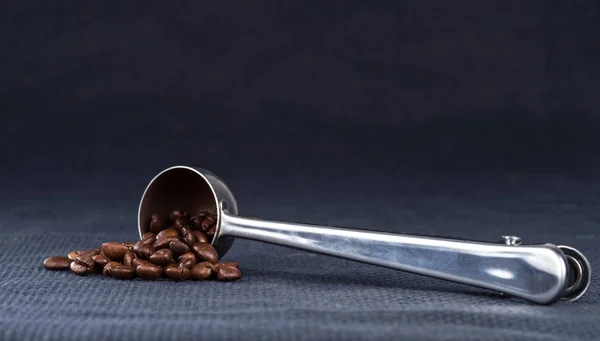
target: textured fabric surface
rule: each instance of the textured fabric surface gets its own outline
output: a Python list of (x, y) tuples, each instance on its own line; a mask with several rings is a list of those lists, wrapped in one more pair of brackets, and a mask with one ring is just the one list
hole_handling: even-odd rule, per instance
[(597, 250), (597, 225), (600, 221), (600, 183), (565, 178), (513, 175), (483, 179), (384, 178), (266, 178), (254, 177), (225, 179), (236, 193), (241, 214), (273, 219), (392, 231), (431, 233), (496, 241), (504, 233), (518, 234), (528, 243), (549, 242), (577, 247), (588, 256), (595, 272), (589, 293), (576, 303), (559, 302), (551, 306), (541, 306), (478, 289), (391, 270), (255, 242), (237, 240), (225, 259), (239, 261), (245, 277), (237, 283), (120, 281), (96, 275), (83, 278), (67, 272), (51, 272), (43, 269), (41, 263), (48, 255), (63, 254), (73, 249), (97, 247), (103, 241), (123, 241), (136, 239), (136, 202), (147, 178), (116, 178), (103, 186), (90, 185), (85, 179), (70, 179), (70, 186), (53, 188), (2, 187), (0, 255), (0, 340), (227, 340), (523, 340), (600, 340), (597, 273), (600, 254)]

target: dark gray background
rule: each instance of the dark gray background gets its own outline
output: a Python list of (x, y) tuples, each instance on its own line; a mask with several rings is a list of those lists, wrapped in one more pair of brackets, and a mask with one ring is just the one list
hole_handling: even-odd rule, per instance
[(595, 272), (600, 256), (595, 247), (600, 219), (600, 139), (596, 136), (600, 125), (600, 6), (594, 1), (557, 2), (531, 1), (398, 3), (394, 2), (306, 4), (212, 2), (165, 4), (101, 2), (86, 4), (11, 1), (0, 10), (0, 230), (0, 262), (0, 340), (262, 339), (267, 340), (303, 339), (508, 340), (597, 340), (600, 336), (597, 284), (581, 301), (542, 307), (467, 287), (340, 260), (239, 240), (225, 258), (239, 261), (246, 277), (239, 283), (122, 282), (98, 277), (80, 278), (70, 274), (45, 272), (40, 265), (45, 256), (98, 245), (101, 241), (134, 239), (137, 202), (147, 182), (160, 170), (172, 164), (199, 165), (223, 176), (237, 195), (242, 214), (274, 219), (393, 231), (430, 233), (493, 240), (506, 233), (521, 235), (527, 243), (549, 242), (575, 246), (588, 255)]

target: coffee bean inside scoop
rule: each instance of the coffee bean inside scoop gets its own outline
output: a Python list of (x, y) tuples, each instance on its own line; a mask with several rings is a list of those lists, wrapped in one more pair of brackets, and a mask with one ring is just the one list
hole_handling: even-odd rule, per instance
[(78, 250), (69, 252), (67, 256), (52, 256), (43, 261), (43, 266), (49, 270), (69, 270), (77, 275), (84, 276), (94, 273), (101, 273), (105, 276), (123, 280), (138, 278), (146, 281), (164, 278), (176, 281), (194, 280), (198, 281), (215, 279), (219, 281), (234, 281), (240, 279), (242, 275), (237, 262), (224, 262), (218, 263), (219, 255), (211, 244), (216, 228), (216, 215), (209, 212), (199, 212), (193, 215), (181, 210), (176, 210), (164, 215), (153, 214), (148, 226), (148, 232), (143, 235), (140, 241), (134, 242), (105, 242), (98, 248), (87, 250)]

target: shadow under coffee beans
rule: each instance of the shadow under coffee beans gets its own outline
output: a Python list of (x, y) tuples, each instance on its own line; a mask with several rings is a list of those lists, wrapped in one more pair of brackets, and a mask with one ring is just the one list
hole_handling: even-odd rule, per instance
[(144, 233), (141, 240), (136, 242), (107, 242), (102, 244), (100, 248), (89, 250), (78, 250), (69, 252), (67, 256), (52, 256), (43, 261), (43, 266), (49, 270), (69, 270), (78, 275), (84, 276), (89, 274), (96, 273), (119, 279), (131, 279), (154, 280), (162, 278), (167, 278), (176, 281), (189, 280), (205, 280), (214, 279), (220, 281), (234, 281), (240, 279), (242, 275), (237, 262), (226, 262), (218, 263), (219, 255), (211, 244), (215, 231), (216, 215), (206, 212), (200, 212), (190, 217), (186, 212), (173, 211), (166, 218), (154, 213), (148, 227), (150, 232)]

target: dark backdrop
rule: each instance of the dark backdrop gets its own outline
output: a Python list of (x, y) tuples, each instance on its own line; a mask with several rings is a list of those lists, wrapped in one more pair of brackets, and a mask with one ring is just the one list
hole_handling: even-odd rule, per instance
[(543, 1), (453, 2), (433, 1), (426, 4), (345, 2), (326, 5), (302, 4), (293, 5), (228, 3), (162, 5), (148, 4), (54, 4), (17, 2), (3, 5), (1, 25), (2, 43), (0, 87), (3, 106), (1, 143), (3, 155), (11, 155), (5, 167), (13, 173), (32, 166), (88, 173), (157, 167), (178, 162), (207, 164), (221, 172), (280, 173), (353, 173), (397, 172), (416, 165), (480, 171), (504, 169), (552, 172), (565, 169), (589, 176), (599, 144), (597, 137), (600, 82), (600, 60), (598, 6), (594, 1), (554, 4)]
[[(43, 273), (38, 264), (49, 253), (60, 253), (106, 240), (135, 238), (136, 201), (148, 180), (161, 169), (173, 164), (191, 164), (210, 169), (228, 181), (237, 194), (242, 213), (280, 219), (396, 231), (425, 232), (493, 240), (504, 233), (518, 233), (531, 242), (569, 243), (599, 260), (594, 248), (600, 207), (600, 138), (600, 15), (598, 2), (497, 1), (363, 2), (300, 3), (196, 2), (165, 4), (133, 2), (62, 3), (9, 1), (0, 8), (0, 188), (5, 248), (43, 231), (27, 259), (16, 263), (5, 253), (4, 260), (12, 263), (0, 281), (6, 298), (0, 317), (4, 339), (40, 338), (59, 339), (105, 337), (130, 339), (142, 335), (142, 321), (128, 329), (106, 319), (104, 310), (84, 309), (79, 330), (65, 310), (81, 304), (62, 297), (56, 286), (69, 286), (74, 277)], [(598, 339), (596, 297), (594, 292), (578, 304), (539, 308), (520, 301), (477, 295), (466, 288), (322, 257), (312, 258), (311, 268), (292, 256), (305, 254), (241, 241), (231, 256), (246, 259), (246, 279), (223, 308), (238, 312), (235, 328), (224, 334), (199, 323), (212, 337), (299, 338), (441, 338), (466, 340), (495, 335), (496, 339), (570, 337)], [(102, 298), (115, 282), (81, 280)], [(281, 288), (274, 302), (250, 293)], [(289, 260), (269, 265), (271, 253)], [(248, 312), (256, 312), (251, 327), (245, 324)], [(58, 302), (45, 299), (50, 292), (59, 296)], [(182, 336), (191, 331), (176, 323)], [(141, 282), (150, 293), (160, 289)], [(368, 282), (352, 279), (362, 273)], [(224, 295), (217, 285), (209, 289)]]

